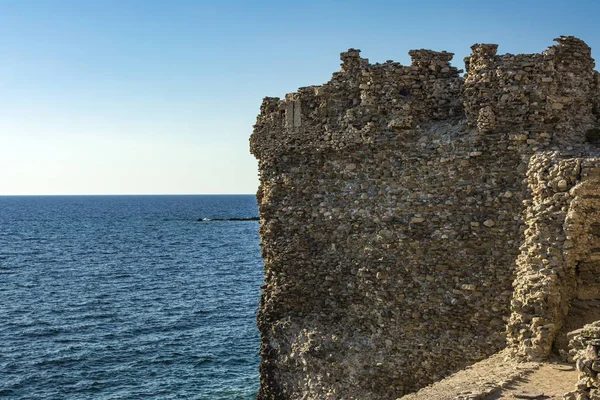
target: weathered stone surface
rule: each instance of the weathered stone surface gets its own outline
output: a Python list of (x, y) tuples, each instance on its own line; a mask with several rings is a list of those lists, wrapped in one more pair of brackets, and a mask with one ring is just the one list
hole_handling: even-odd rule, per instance
[(600, 365), (599, 359), (600, 349), (600, 341), (596, 338), (600, 337), (600, 320), (587, 325), (580, 329), (569, 333), (570, 340), (569, 347), (579, 373), (579, 381), (577, 382), (575, 390), (564, 395), (564, 400), (575, 399), (594, 399), (600, 397), (600, 381), (599, 377)]
[[(598, 77), (589, 48), (577, 38), (560, 37), (557, 44), (541, 54), (496, 56), (497, 45), (476, 45), (466, 62), (467, 72), (464, 78), (449, 63), (453, 54), (426, 50), (411, 50), (412, 65), (405, 66), (392, 62), (371, 65), (355, 48), (341, 54), (342, 67), (326, 85), (301, 88), (283, 100), (265, 97), (249, 146), (259, 161), (261, 183), (258, 194), (265, 279), (258, 318), (262, 338), (260, 399), (395, 399), (488, 356), (505, 347), (507, 335), (515, 354), (531, 358), (547, 355), (568, 311), (569, 300), (578, 291), (573, 265), (584, 256), (562, 252), (570, 246), (582, 250), (586, 244), (569, 237), (569, 209), (579, 216), (591, 207), (587, 197), (580, 208), (574, 200), (587, 196), (586, 185), (595, 179), (597, 159), (584, 159), (594, 148), (586, 142), (586, 132), (595, 127), (598, 104)], [(592, 221), (579, 223), (593, 230)]]

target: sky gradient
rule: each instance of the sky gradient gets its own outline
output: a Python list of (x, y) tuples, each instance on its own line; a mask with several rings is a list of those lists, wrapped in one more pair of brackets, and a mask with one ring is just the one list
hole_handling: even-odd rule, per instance
[(299, 87), (324, 83), (339, 69), (339, 53), (354, 46), (373, 63), (391, 59), (409, 65), (408, 51), (417, 47), (455, 52), (453, 64), (461, 69), (473, 43), (499, 43), (499, 53), (541, 53), (558, 35), (574, 35), (586, 41), (596, 57), (600, 48), (599, 1), (425, 1), (296, 1), (108, 0), (0, 0), (0, 195), (69, 194), (172, 194), (255, 193), (258, 183), (257, 162), (248, 151), (248, 142), (263, 96), (283, 96)]

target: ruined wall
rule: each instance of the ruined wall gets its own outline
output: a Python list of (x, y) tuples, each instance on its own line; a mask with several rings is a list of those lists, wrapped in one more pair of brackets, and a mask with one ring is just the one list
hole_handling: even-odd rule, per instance
[(471, 126), (476, 125), (482, 132), (493, 130), (526, 135), (529, 142), (534, 140), (546, 145), (549, 137), (554, 144), (553, 148), (566, 150), (570, 147), (584, 144), (586, 131), (595, 125), (594, 109), (598, 106), (598, 74), (594, 69), (594, 61), (591, 57), (591, 49), (581, 40), (571, 37), (562, 37), (556, 40), (559, 44), (551, 47), (540, 54), (496, 55), (497, 45), (474, 45), (472, 55), (465, 61), (469, 69), (465, 82), (465, 105)]
[(505, 324), (509, 317), (514, 267), (525, 228), (520, 218), (528, 193), (524, 178), (531, 155), (544, 149), (576, 146), (585, 141), (585, 132), (593, 126), (597, 76), (588, 47), (576, 38), (563, 37), (543, 54), (496, 56), (496, 45), (474, 45), (465, 78), (450, 63), (452, 53), (411, 50), (412, 65), (405, 66), (392, 62), (371, 65), (354, 49), (342, 54), (342, 69), (325, 85), (302, 88), (284, 99), (264, 98), (251, 141), (251, 151), (258, 159), (261, 183), (258, 194), (265, 279), (257, 324), (262, 334), (260, 399), (394, 399), (491, 354), (505, 346)]
[(583, 399), (596, 400), (600, 398), (600, 321), (595, 321), (569, 333), (569, 343), (570, 353), (576, 365), (579, 372), (579, 378), (574, 391), (565, 394), (563, 400), (574, 400)]
[[(518, 268), (510, 322), (508, 326), (509, 342), (514, 346), (516, 355), (539, 360), (549, 355), (554, 344), (555, 350), (567, 350), (567, 333), (600, 318), (600, 229), (600, 183), (600, 158), (561, 155), (557, 152), (536, 154), (531, 160), (528, 179), (532, 197), (527, 203), (525, 240), (517, 264)], [(599, 154), (598, 149), (590, 148), (586, 152)]]

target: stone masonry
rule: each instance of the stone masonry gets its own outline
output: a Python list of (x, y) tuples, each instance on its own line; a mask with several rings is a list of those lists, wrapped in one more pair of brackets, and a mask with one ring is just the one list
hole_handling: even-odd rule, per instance
[(304, 87), (282, 99), (265, 97), (249, 146), (259, 161), (260, 183), (258, 194), (265, 279), (257, 322), (262, 336), (259, 399), (395, 399), (495, 353), (509, 343), (515, 355), (526, 358), (546, 357), (568, 324), (571, 302), (594, 290), (578, 284), (586, 270), (593, 275), (596, 254), (587, 245), (595, 240), (595, 177), (600, 164), (597, 154), (599, 102), (598, 77), (589, 47), (578, 38), (562, 37), (542, 54), (496, 55), (497, 45), (476, 44), (465, 62), (466, 74), (451, 65), (452, 53), (412, 49), (410, 67), (393, 62), (370, 64), (355, 48), (341, 54), (342, 68), (324, 85)]
[(600, 400), (600, 380), (598, 375), (600, 372), (600, 321), (596, 321), (568, 334), (570, 338), (569, 346), (570, 348), (570, 354), (575, 362), (579, 373), (579, 381), (577, 382), (575, 390), (564, 395), (564, 400)]

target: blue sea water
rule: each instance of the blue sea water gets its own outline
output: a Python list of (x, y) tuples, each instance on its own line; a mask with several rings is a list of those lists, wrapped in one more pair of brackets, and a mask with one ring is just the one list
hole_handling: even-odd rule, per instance
[(254, 217), (258, 215), (255, 197), (251, 195), (198, 196), (84, 196), (0, 197), (0, 399), (254, 399), (258, 388), (259, 338), (255, 320), (263, 274), (256, 221), (227, 221), (195, 222), (199, 218)]

